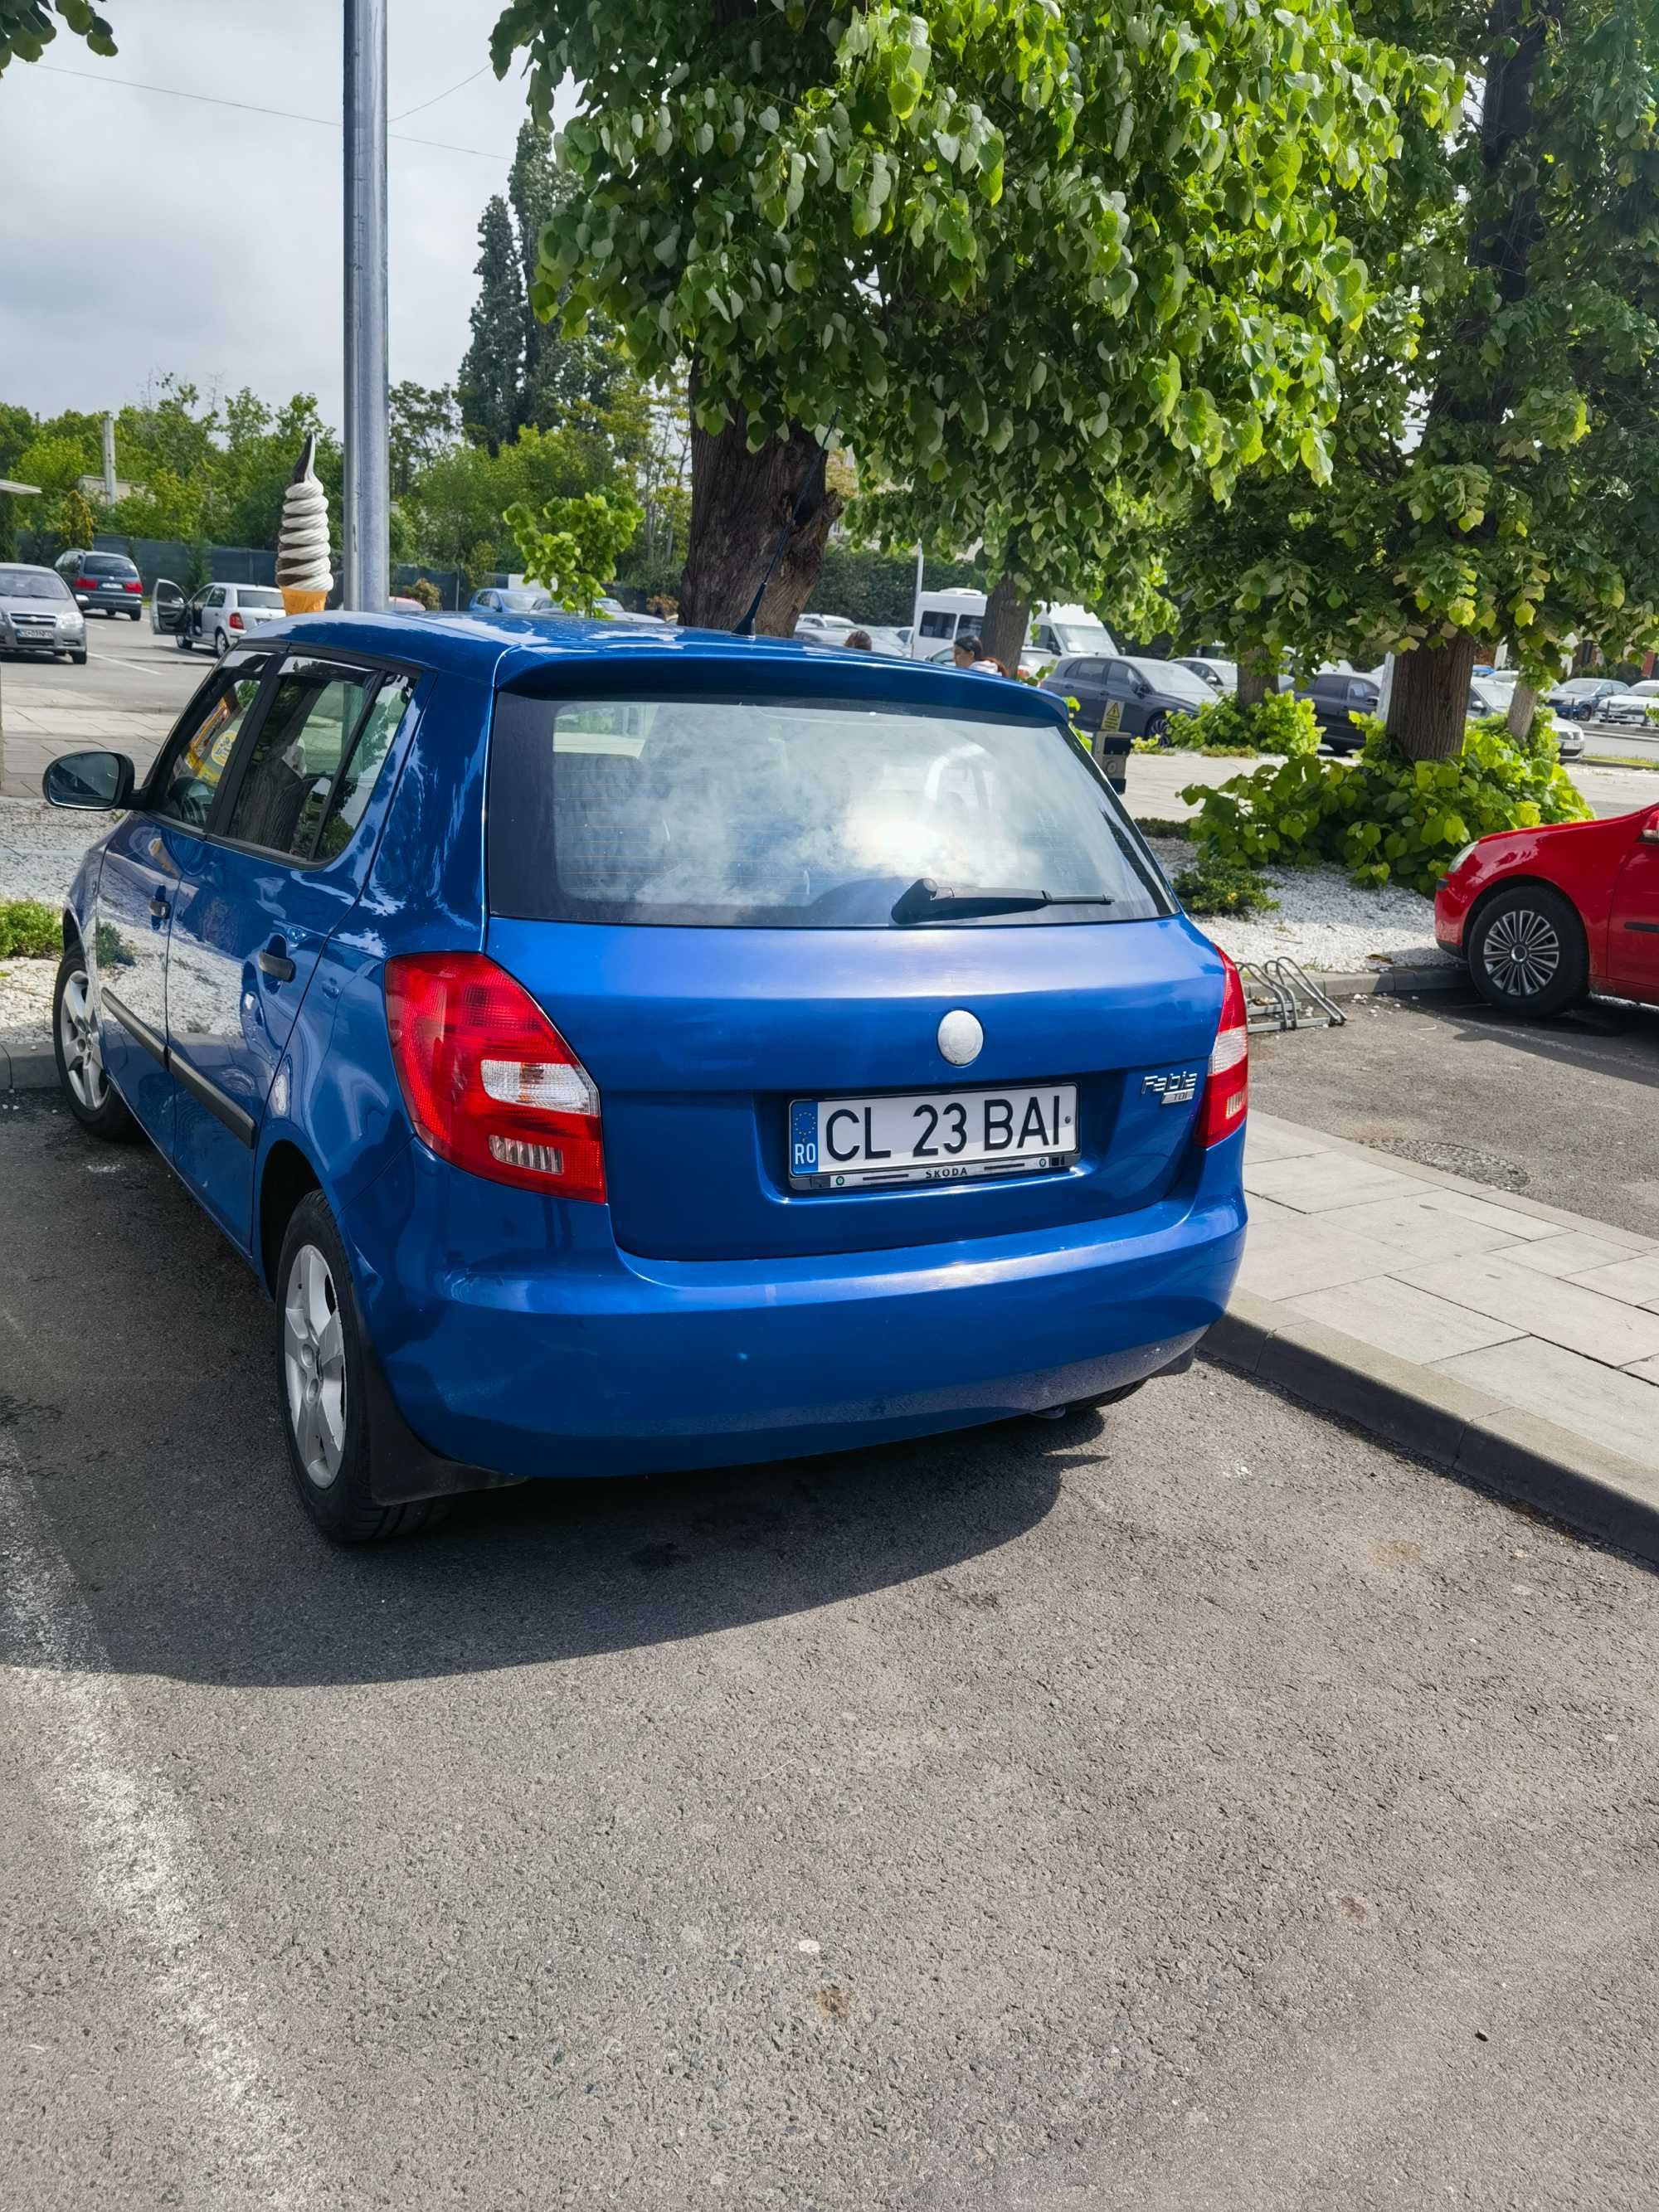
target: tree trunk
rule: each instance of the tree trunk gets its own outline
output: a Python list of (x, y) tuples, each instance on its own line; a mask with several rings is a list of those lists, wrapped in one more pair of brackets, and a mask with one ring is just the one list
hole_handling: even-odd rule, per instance
[(1386, 732), (1395, 750), (1407, 760), (1455, 760), (1462, 750), (1476, 641), (1471, 635), (1458, 633), (1447, 644), (1400, 653), (1395, 659)]
[(1011, 675), (1016, 673), (1029, 625), (1030, 604), (1028, 599), (1022, 597), (1006, 574), (999, 578), (988, 596), (981, 632), (981, 654), (999, 660)]
[(777, 562), (757, 611), (755, 626), (760, 634), (789, 636), (818, 579), (825, 542), (842, 501), (824, 489), (825, 453), (811, 432), (796, 425), (787, 440), (772, 439), (756, 453), (748, 452), (743, 420), (731, 421), (714, 436), (699, 428), (696, 417), (697, 379), (691, 380), (691, 507), (686, 558), (680, 589), (680, 621), (690, 625), (729, 630), (744, 618), (775, 555)]
[(1523, 681), (1517, 681), (1512, 690), (1507, 717), (1508, 728), (1511, 737), (1520, 743), (1524, 743), (1529, 734), (1536, 711), (1538, 694)]
[(1244, 649), (1238, 660), (1236, 691), (1237, 702), (1241, 708), (1250, 708), (1263, 703), (1276, 677), (1275, 656), (1268, 653), (1264, 647), (1250, 647)]

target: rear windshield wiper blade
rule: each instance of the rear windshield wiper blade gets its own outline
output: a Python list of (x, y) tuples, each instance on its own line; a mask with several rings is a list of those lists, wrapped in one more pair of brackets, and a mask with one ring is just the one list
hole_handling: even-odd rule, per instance
[(900, 926), (945, 918), (967, 918), (1035, 910), (1052, 906), (1109, 907), (1114, 900), (1106, 894), (1055, 895), (1043, 890), (981, 888), (958, 890), (924, 877), (912, 883), (891, 908), (891, 920)]

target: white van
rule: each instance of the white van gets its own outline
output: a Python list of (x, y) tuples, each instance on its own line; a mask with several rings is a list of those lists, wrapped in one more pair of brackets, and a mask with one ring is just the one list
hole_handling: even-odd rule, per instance
[[(1054, 605), (1036, 609), (1030, 622), (1021, 660), (1049, 663), (1068, 655), (1085, 653), (1115, 655), (1120, 651), (1108, 628), (1080, 605)], [(917, 597), (909, 656), (915, 660), (931, 660), (948, 653), (959, 632), (978, 636), (987, 606), (986, 594), (969, 589), (958, 588), (922, 592)]]

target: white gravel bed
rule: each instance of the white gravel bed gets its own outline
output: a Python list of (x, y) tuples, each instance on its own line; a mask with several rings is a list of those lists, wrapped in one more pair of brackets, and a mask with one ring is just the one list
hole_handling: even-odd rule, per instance
[[(1434, 939), (1431, 901), (1413, 890), (1392, 884), (1376, 890), (1358, 887), (1339, 868), (1322, 866), (1264, 872), (1278, 910), (1246, 917), (1198, 916), (1198, 925), (1237, 961), (1257, 961), (1288, 955), (1308, 969), (1351, 975), (1384, 966), (1429, 967), (1453, 962)], [(1194, 847), (1187, 840), (1152, 840), (1153, 848), (1172, 878), (1193, 862)]]
[(7, 957), (0, 959), (0, 1038), (31, 1045), (50, 1042), (52, 1000), (58, 963), (55, 960)]
[(0, 798), (0, 899), (31, 898), (61, 908), (82, 855), (110, 824), (108, 816), (52, 809), (39, 799)]

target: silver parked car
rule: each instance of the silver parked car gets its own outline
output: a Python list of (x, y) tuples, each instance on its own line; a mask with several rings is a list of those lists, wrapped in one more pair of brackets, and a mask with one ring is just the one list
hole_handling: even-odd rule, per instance
[(245, 642), (260, 628), (285, 617), (282, 592), (275, 587), (241, 584), (211, 584), (188, 599), (178, 584), (159, 578), (152, 597), (152, 627), (158, 632), (171, 633), (180, 649), (190, 650), (198, 644), (209, 645), (221, 657), (234, 644)]
[(1602, 700), (1600, 709), (1601, 719), (1607, 723), (1640, 727), (1648, 726), (1650, 707), (1659, 712), (1659, 680), (1644, 679), (1634, 684), (1624, 691), (1611, 694)]
[(82, 665), (88, 659), (85, 619), (67, 583), (54, 569), (33, 564), (0, 563), (0, 650), (65, 657)]

